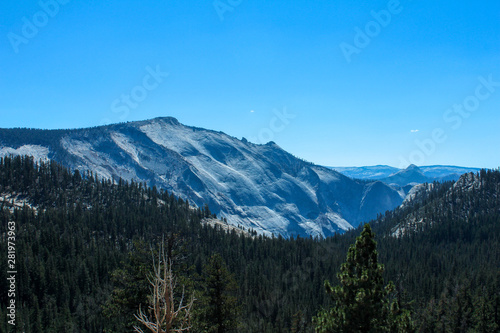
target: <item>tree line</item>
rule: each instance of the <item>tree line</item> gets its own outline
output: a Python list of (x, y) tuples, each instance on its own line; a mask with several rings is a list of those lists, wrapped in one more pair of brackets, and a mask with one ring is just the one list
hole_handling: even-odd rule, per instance
[[(90, 172), (82, 173), (69, 170), (54, 162), (38, 162), (29, 157), (8, 157), (0, 159), (0, 247), (6, 249), (5, 232), (8, 221), (15, 221), (18, 232), (16, 245), (18, 260), (17, 329), (24, 332), (134, 332), (134, 327), (141, 327), (137, 317), (140, 306), (148, 316), (153, 286), (149, 283), (154, 275), (154, 267), (164, 269), (169, 260), (158, 260), (159, 244), (164, 244), (165, 257), (171, 260), (171, 272), (177, 281), (174, 304), (178, 305), (182, 294), (187, 303), (192, 295), (194, 301), (190, 309), (190, 332), (336, 332), (338, 326), (354, 321), (331, 323), (332, 318), (348, 318), (358, 312), (375, 314), (382, 322), (373, 323), (373, 328), (388, 331), (413, 330), (418, 332), (495, 332), (499, 326), (500, 291), (499, 196), (500, 172), (484, 170), (473, 179), (479, 185), (472, 189), (456, 186), (455, 183), (436, 184), (431, 191), (421, 193), (408, 205), (370, 221), (373, 231), (363, 227), (325, 239), (248, 236), (225, 231), (200, 223), (205, 218), (215, 218), (207, 207), (194, 208), (187, 201), (143, 183), (103, 180)], [(6, 261), (0, 260), (0, 332), (13, 332), (6, 322)], [(423, 222), (401, 237), (390, 236), (396, 226), (414, 216)], [(372, 249), (361, 256), (372, 269), (364, 274), (357, 265), (364, 265), (356, 254), (357, 237), (360, 233), (366, 248)], [(31, 204), (19, 207), (13, 201), (24, 199)], [(348, 291), (346, 286), (361, 286), (364, 291)], [(370, 306), (368, 300), (377, 300), (383, 307)], [(373, 237), (377, 234), (376, 261)], [(349, 275), (358, 270), (361, 275)]]

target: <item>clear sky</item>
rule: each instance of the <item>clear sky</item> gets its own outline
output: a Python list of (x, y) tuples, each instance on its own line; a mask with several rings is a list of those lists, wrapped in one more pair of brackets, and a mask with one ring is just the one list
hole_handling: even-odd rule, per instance
[(359, 0), (355, 1), (169, 0), (103, 1), (51, 0), (3, 0), (0, 5), (0, 127), (73, 128), (167, 116), (177, 117), (184, 124), (217, 130), (258, 143), (271, 140), (295, 155), (318, 164), (334, 166), (355, 166), (385, 164), (400, 167), (412, 163), (421, 165), (444, 164), (495, 168), (500, 166), (500, 4), (499, 0), (473, 1)]

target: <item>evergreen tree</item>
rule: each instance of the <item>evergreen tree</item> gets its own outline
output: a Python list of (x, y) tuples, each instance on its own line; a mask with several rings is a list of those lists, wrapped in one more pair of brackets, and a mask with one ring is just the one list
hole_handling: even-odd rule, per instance
[(237, 298), (234, 294), (238, 288), (233, 276), (229, 272), (223, 259), (218, 253), (211, 256), (208, 264), (204, 267), (205, 283), (206, 291), (205, 289), (204, 307), (202, 319), (205, 332), (221, 333), (236, 331), (238, 325), (239, 308)]
[[(324, 291), (324, 278), (332, 277), (345, 259), (345, 253), (364, 227), (325, 239), (265, 237), (249, 229), (250, 237), (199, 223), (203, 216), (212, 214), (202, 208), (194, 209), (187, 202), (165, 191), (122, 180), (102, 181), (92, 171), (73, 172), (54, 162), (36, 162), (30, 157), (0, 157), (0, 235), (0, 252), (7, 253), (7, 228), (9, 221), (16, 224), (17, 307), (16, 326), (24, 332), (131, 332), (139, 304), (146, 304), (150, 293), (147, 277), (153, 262), (148, 245), (165, 236), (167, 255), (174, 260), (173, 272), (190, 295), (194, 288), (206, 290), (199, 278), (213, 253), (220, 253), (239, 286), (237, 294), (242, 313), (238, 330), (244, 332), (309, 332), (312, 317), (319, 307), (331, 308), (329, 297)], [(398, 332), (411, 332), (413, 323), (406, 308), (412, 306), (419, 332), (499, 332), (500, 321), (500, 171), (483, 171), (477, 175), (468, 175), (472, 185), (459, 181), (423, 187), (407, 205), (386, 213), (371, 225), (381, 240), (377, 243), (378, 259), (385, 264), (384, 278), (398, 281), (398, 302), (388, 306), (386, 330)], [(8, 301), (7, 260), (0, 260), (0, 333), (10, 329), (5, 311)], [(200, 302), (193, 306), (193, 320), (200, 322), (203, 305), (212, 306), (208, 301), (202, 302), (202, 295), (196, 295)], [(399, 238), (391, 236), (399, 225), (404, 232)], [(207, 332), (203, 327), (192, 332)], [(176, 295), (183, 294), (179, 287)]]
[(382, 274), (384, 270), (383, 265), (379, 264), (374, 235), (369, 224), (366, 224), (361, 234), (357, 239), (355, 244), (349, 248), (346, 261), (341, 267), (341, 271), (338, 275), (340, 285), (332, 287), (329, 282), (324, 282), (327, 293), (331, 295), (334, 305), (331, 309), (321, 311), (318, 316), (314, 318), (317, 332), (358, 332), (362, 333), (375, 332), (388, 332), (390, 308), (388, 297), (394, 288), (392, 282), (385, 286)]
[(103, 307), (103, 313), (109, 320), (109, 326), (114, 328), (108, 332), (133, 332), (133, 326), (138, 324), (134, 317), (140, 304), (145, 304), (150, 291), (147, 274), (150, 270), (151, 254), (146, 248), (145, 242), (141, 241), (135, 241), (133, 251), (128, 254), (128, 260), (121, 263), (121, 267), (113, 271), (111, 275), (111, 279), (115, 287), (106, 303)]
[(488, 301), (485, 295), (480, 295), (476, 300), (474, 306), (475, 309), (474, 312), (475, 331), (481, 333), (489, 333), (498, 332), (500, 329), (494, 320), (495, 318), (492, 303)]
[(292, 320), (292, 326), (290, 330), (291, 333), (301, 333), (306, 331), (306, 323), (303, 312), (302, 311), (298, 311), (297, 313), (293, 315)]

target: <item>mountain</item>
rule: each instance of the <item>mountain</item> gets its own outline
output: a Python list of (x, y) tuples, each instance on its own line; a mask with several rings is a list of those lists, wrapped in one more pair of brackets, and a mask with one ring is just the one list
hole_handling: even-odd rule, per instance
[(351, 178), (360, 179), (375, 180), (379, 180), (387, 177), (401, 170), (394, 167), (383, 165), (378, 165), (376, 166), (350, 167), (331, 167), (332, 169), (341, 173)]
[(498, 171), (482, 170), (478, 173), (468, 173), (463, 175), (455, 182), (448, 182), (441, 184), (422, 184), (414, 187), (402, 206), (400, 210), (396, 210), (394, 214), (398, 218), (381, 220), (387, 222), (386, 228), (392, 226), (391, 232), (393, 236), (400, 237), (409, 233), (426, 230), (438, 224), (465, 222), (469, 224), (468, 228), (483, 227), (483, 223), (493, 223), (498, 226), (500, 207), (500, 200), (498, 194), (500, 190), (500, 175)]
[(432, 182), (434, 180), (431, 178), (426, 176), (417, 166), (412, 164), (407, 168), (399, 171), (381, 180), (384, 183), (402, 186), (411, 185), (415, 185), (428, 182)]
[(486, 313), (481, 327), (491, 327), (490, 332), (499, 332), (500, 325), (500, 171), (480, 170), (479, 172), (463, 174), (458, 180), (439, 183), (422, 184), (414, 187), (413, 192), (406, 202), (396, 209), (385, 214), (371, 224), (379, 240), (380, 261), (384, 263), (386, 275), (396, 277), (393, 281), (402, 286), (403, 294), (410, 294), (421, 309), (418, 321), (420, 327), (417, 332), (457, 331), (481, 332), (479, 324), (473, 324), (475, 311)]
[(375, 217), (379, 213), (395, 208), (402, 203), (406, 193), (378, 181), (369, 182), (351, 179), (333, 170), (301, 160), (286, 152), (273, 142), (262, 145), (253, 144), (244, 139), (240, 140), (220, 132), (182, 125), (175, 118), (167, 117), (150, 120), (83, 129), (67, 130), (0, 129), (0, 156), (29, 154), (43, 160), (54, 160), (68, 167), (82, 171), (91, 171), (102, 177), (115, 180), (121, 178), (128, 181), (145, 182), (149, 185), (165, 189), (199, 207), (207, 203), (212, 211), (233, 225), (253, 229), (260, 233), (280, 235), (287, 237), (297, 235), (326, 236), (347, 230)]
[[(379, 180), (390, 183), (391, 181), (398, 180), (395, 182), (401, 186), (405, 186), (413, 182), (417, 183), (452, 180), (458, 180), (461, 175), (470, 172), (479, 172), (481, 168), (475, 168), (455, 166), (446, 166), (442, 165), (428, 166), (420, 166), (418, 171), (414, 170), (416, 166), (411, 164), (407, 169), (400, 169), (384, 165), (379, 165), (375, 166), (351, 167), (329, 167), (351, 178), (357, 179), (374, 180)], [(408, 177), (409, 181), (407, 182), (401, 181)], [(399, 180), (396, 179), (395, 175), (399, 173), (402, 172), (398, 175)], [(422, 173), (417, 175), (416, 172)]]
[(480, 168), (473, 168), (454, 166), (450, 166), (436, 165), (434, 166), (421, 166), (420, 168), (425, 175), (429, 177), (441, 180), (458, 180), (462, 174), (473, 172), (475, 173), (480, 171)]
[[(331, 303), (324, 287), (324, 281), (334, 279), (348, 252), (349, 245), (355, 242), (362, 226), (338, 236), (319, 240), (307, 238), (286, 239), (257, 236), (253, 232), (247, 237), (227, 229), (223, 221), (211, 219), (210, 209), (195, 209), (168, 193), (136, 183), (102, 181), (70, 170), (52, 161), (35, 165), (31, 158), (0, 158), (0, 220), (7, 226), (15, 226), (17, 262), (16, 320), (25, 332), (126, 332), (132, 329), (134, 314), (148, 303), (150, 290), (148, 280), (153, 264), (152, 249), (164, 242), (171, 246), (176, 263), (174, 272), (190, 294), (193, 287), (203, 295), (206, 285), (200, 278), (213, 253), (220, 254), (240, 288), (236, 295), (241, 306), (241, 332), (288, 332), (300, 320), (305, 332), (314, 331), (311, 319), (320, 308), (329, 308)], [(485, 332), (498, 332), (500, 320), (500, 171), (483, 170), (478, 174), (466, 174), (457, 181), (414, 186), (412, 197), (394, 211), (389, 211), (371, 223), (376, 235), (379, 260), (384, 266), (387, 280), (395, 281), (399, 309), (411, 309), (418, 332), (478, 332), (477, 327), (491, 327)], [(0, 260), (0, 290), (9, 290), (11, 274), (7, 260)], [(7, 292), (0, 294), (0, 306), (5, 309), (11, 302)], [(0, 317), (0, 327), (7, 333), (9, 315)], [(194, 324), (205, 304), (198, 302), (193, 317)], [(7, 250), (9, 237), (0, 237), (0, 248)], [(371, 186), (382, 186), (379, 181)]]

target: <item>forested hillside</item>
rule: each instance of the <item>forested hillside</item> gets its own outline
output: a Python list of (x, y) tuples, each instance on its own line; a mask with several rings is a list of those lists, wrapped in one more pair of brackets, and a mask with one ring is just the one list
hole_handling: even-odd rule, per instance
[[(249, 231), (246, 236), (234, 231), (226, 233), (201, 222), (214, 217), (208, 207), (196, 208), (166, 192), (137, 183), (103, 181), (88, 173), (72, 172), (53, 162), (37, 163), (29, 157), (0, 159), (0, 186), (1, 252), (7, 257), (7, 222), (14, 222), (16, 227), (17, 310), (15, 331), (7, 322), (6, 310), (8, 301), (7, 260), (0, 260), (0, 332), (133, 332), (132, 326), (138, 324), (133, 315), (148, 302), (149, 286), (147, 278), (153, 267), (153, 253), (163, 241), (173, 261), (173, 270), (187, 294), (196, 296), (192, 312), (193, 332), (210, 331), (212, 304), (210, 300), (214, 272), (227, 271), (224, 275), (226, 299), (240, 305), (226, 315), (238, 332), (313, 332), (312, 318), (323, 308), (334, 306), (323, 285), (326, 279), (333, 285), (338, 283), (336, 275), (360, 229), (325, 239), (298, 238), (289, 240), (281, 238), (265, 238)], [(393, 281), (396, 288), (389, 296), (411, 312), (416, 329), (422, 332), (465, 331), (496, 332), (500, 323), (500, 201), (499, 197), (500, 171), (483, 171), (479, 174), (461, 179), (456, 183), (435, 184), (417, 193), (413, 200), (394, 212), (389, 212), (371, 223), (376, 234), (380, 262), (385, 265), (384, 279)], [(398, 226), (407, 226), (399, 237), (395, 237)], [(421, 220), (416, 227), (410, 223)]]
[(465, 174), (456, 182), (437, 183), (421, 185), (414, 198), (395, 211), (388, 212), (374, 224), (374, 230), (385, 238), (379, 240), (383, 261), (387, 269), (387, 275), (404, 288), (407, 295), (414, 300), (423, 332), (443, 331), (464, 332), (499, 332), (500, 323), (500, 171), (482, 170), (478, 174), (471, 173)]

